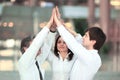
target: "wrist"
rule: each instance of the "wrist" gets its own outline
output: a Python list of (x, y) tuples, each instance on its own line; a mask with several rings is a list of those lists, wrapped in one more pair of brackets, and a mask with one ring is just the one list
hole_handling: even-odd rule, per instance
[(55, 33), (57, 31), (54, 31), (50, 29), (50, 32)]
[(57, 22), (56, 25), (59, 26), (64, 25), (60, 22)]
[(51, 25), (49, 22), (46, 26), (50, 29)]

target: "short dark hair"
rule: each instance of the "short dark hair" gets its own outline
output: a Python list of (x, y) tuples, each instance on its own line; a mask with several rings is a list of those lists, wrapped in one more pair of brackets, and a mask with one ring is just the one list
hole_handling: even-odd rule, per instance
[(34, 39), (35, 36), (28, 36), (24, 38), (23, 38), (21, 42), (20, 51), (21, 49), (22, 54), (25, 52), (24, 47), (29, 47), (30, 46), (30, 42)]
[(94, 46), (93, 45), (94, 49), (100, 50), (100, 49), (103, 45), (106, 39), (106, 36), (102, 30), (103, 29), (101, 29), (97, 27), (89, 27), (91, 28), (87, 28), (85, 31), (85, 32), (89, 32), (90, 40), (95, 40), (96, 42)]
[[(55, 42), (54, 51), (55, 56), (59, 58), (59, 56), (57, 46), (58, 39), (62, 36), (58, 35)], [(68, 48), (68, 53), (70, 53), (68, 57), (69, 62), (71, 59), (72, 61), (73, 55), (74, 55), (72, 51)]]

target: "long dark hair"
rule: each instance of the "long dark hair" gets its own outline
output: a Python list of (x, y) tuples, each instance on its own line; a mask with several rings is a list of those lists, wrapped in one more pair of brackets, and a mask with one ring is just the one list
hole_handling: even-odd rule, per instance
[[(55, 56), (59, 58), (58, 49), (57, 50), (57, 45), (58, 39), (62, 36), (59, 35), (56, 39), (54, 48), (54, 52)], [(70, 53), (68, 57), (69, 62), (71, 59), (72, 61), (73, 55), (74, 55), (72, 51), (68, 48), (68, 53)]]

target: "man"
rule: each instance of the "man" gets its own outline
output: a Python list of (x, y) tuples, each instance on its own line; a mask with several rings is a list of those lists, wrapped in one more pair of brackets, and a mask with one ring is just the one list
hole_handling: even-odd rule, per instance
[[(19, 70), (21, 80), (44, 80), (44, 72), (41, 68), (41, 64), (45, 61), (46, 58), (49, 53), (52, 46), (52, 41), (53, 43), (55, 34), (51, 33), (50, 34), (50, 30), (53, 31), (55, 30), (52, 25), (53, 25), (53, 17), (52, 15), (49, 21), (45, 27), (37, 34), (35, 38), (31, 37), (32, 36), (26, 37), (26, 38), (22, 40), (21, 45), (21, 51), (23, 55), (21, 57), (18, 62), (18, 72)], [(45, 40), (48, 38), (50, 40)], [(48, 34), (49, 33), (49, 36)], [(50, 38), (51, 37), (53, 38)]]
[(59, 17), (59, 12), (57, 8), (56, 7), (56, 11), (54, 17), (54, 22), (56, 23), (57, 27), (57, 29), (59, 33), (64, 40), (67, 45), (69, 48), (74, 54), (77, 58), (72, 68), (70, 76), (70, 80), (92, 80), (94, 76), (97, 72), (99, 69), (101, 65), (101, 59), (98, 53), (98, 50), (101, 48), (104, 43), (106, 39), (106, 36), (101, 29), (97, 27), (93, 27), (89, 28), (85, 31), (85, 36), (84, 34), (83, 39), (82, 36), (79, 36), (82, 40), (81, 44), (77, 41), (73, 35), (64, 27), (59, 18), (60, 16)]

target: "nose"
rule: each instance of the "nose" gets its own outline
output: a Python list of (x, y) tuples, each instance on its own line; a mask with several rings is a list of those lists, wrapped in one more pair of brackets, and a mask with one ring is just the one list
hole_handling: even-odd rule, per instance
[(63, 43), (59, 44), (62, 46), (63, 46)]
[(64, 42), (61, 42), (60, 45), (63, 46), (64, 44)]

